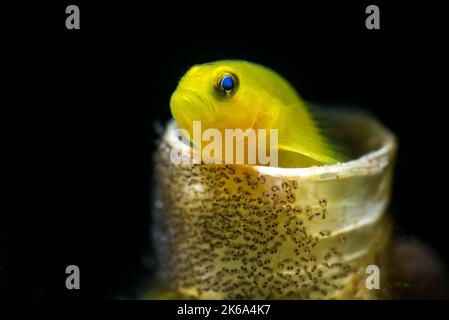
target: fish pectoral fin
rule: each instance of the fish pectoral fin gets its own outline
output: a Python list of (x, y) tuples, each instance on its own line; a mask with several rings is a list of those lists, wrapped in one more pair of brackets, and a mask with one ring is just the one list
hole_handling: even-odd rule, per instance
[(324, 147), (319, 145), (307, 144), (309, 145), (291, 144), (287, 145), (283, 144), (284, 145), (279, 145), (279, 150), (289, 151), (291, 153), (297, 153), (301, 155), (305, 156), (317, 162), (317, 164), (331, 164), (343, 161), (336, 155), (334, 153), (330, 147)]
[(296, 152), (283, 149), (278, 149), (278, 166), (284, 168), (303, 168), (322, 165), (322, 163), (311, 158), (301, 153)]

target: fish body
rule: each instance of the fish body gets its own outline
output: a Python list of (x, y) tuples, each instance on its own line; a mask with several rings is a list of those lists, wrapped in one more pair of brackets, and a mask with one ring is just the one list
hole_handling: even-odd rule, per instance
[(224, 60), (192, 66), (181, 79), (170, 100), (171, 111), (180, 128), (185, 129), (192, 137), (193, 131), (193, 121), (201, 121), (202, 129), (214, 128), (224, 133), (226, 129), (252, 129), (256, 131), (260, 129), (276, 129), (278, 133), (279, 164), (283, 167), (307, 167), (312, 165), (329, 164), (343, 161), (344, 157), (339, 154), (322, 132), (305, 103), (292, 85), (277, 72), (258, 64), (240, 60)]

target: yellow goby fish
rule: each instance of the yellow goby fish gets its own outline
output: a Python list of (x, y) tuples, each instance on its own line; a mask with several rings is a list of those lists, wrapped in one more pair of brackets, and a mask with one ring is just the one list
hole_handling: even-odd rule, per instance
[(314, 165), (337, 163), (343, 161), (344, 157), (338, 153), (321, 131), (307, 106), (290, 83), (275, 71), (255, 63), (239, 60), (224, 60), (192, 66), (181, 79), (171, 98), (170, 105), (172, 114), (179, 126), (193, 136), (193, 121), (200, 121), (203, 130), (211, 128), (219, 130), (223, 135), (226, 129), (252, 129), (256, 131), (260, 129), (276, 129), (278, 134), (279, 165), (283, 167), (306, 167)]

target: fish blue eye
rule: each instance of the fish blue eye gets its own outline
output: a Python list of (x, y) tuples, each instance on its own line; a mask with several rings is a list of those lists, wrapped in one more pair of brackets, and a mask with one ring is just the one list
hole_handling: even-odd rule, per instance
[(221, 81), (221, 88), (225, 91), (232, 91), (234, 87), (234, 82), (233, 78), (229, 75), (227, 75), (223, 77)]
[(217, 77), (215, 82), (214, 83), (214, 87), (219, 98), (231, 98), (236, 92), (239, 86), (239, 80), (236, 75), (231, 72), (227, 71), (229, 72), (222, 73)]

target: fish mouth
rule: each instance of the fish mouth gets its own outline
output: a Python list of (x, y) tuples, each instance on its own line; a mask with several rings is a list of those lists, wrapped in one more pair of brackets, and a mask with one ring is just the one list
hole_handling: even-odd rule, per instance
[(193, 126), (193, 121), (202, 120), (202, 115), (206, 106), (205, 102), (195, 91), (187, 89), (177, 89), (173, 94), (170, 101), (170, 105), (173, 116), (178, 123), (181, 128), (189, 129)]
[(172, 98), (176, 98), (174, 102), (184, 103), (189, 104), (195, 106), (195, 105), (204, 104), (204, 102), (200, 95), (198, 95), (195, 91), (188, 89), (181, 89), (176, 91)]

